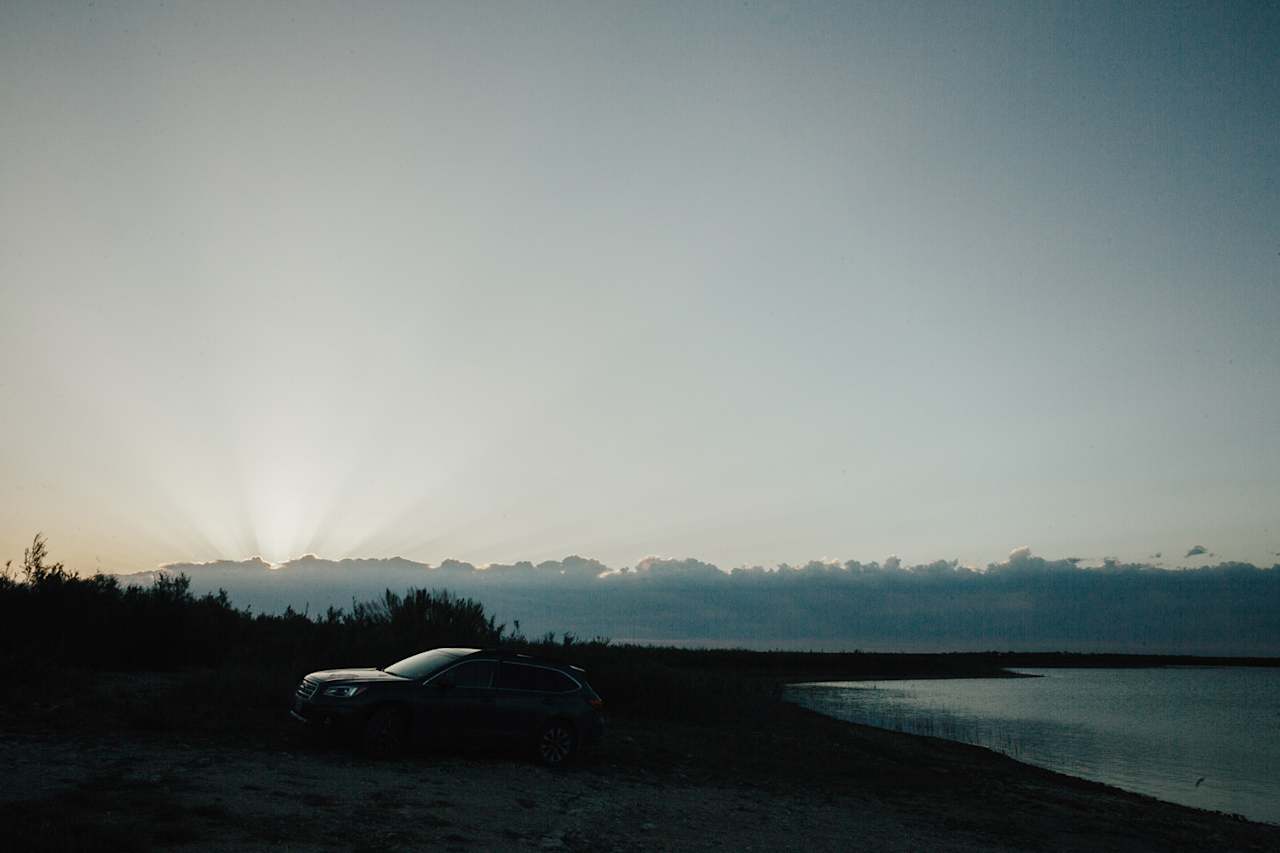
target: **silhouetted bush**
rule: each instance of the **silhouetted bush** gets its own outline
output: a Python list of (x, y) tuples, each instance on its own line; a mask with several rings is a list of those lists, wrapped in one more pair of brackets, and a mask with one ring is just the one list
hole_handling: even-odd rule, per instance
[[(171, 697), (187, 719), (200, 715), (225, 694), (235, 709), (280, 710), (301, 674), (326, 667), (384, 665), (422, 650), (440, 646), (507, 647), (561, 659), (589, 669), (591, 681), (613, 711), (673, 719), (723, 720), (738, 714), (756, 697), (773, 689), (771, 680), (750, 677), (748, 665), (723, 653), (613, 645), (603, 637), (584, 642), (570, 634), (558, 639), (551, 633), (534, 642), (487, 617), (481, 602), (440, 591), (410, 589), (402, 595), (389, 590), (378, 600), (354, 603), (349, 611), (331, 608), (315, 619), (289, 608), (280, 614), (254, 614), (235, 608), (225, 592), (193, 597), (186, 575), (159, 576), (150, 587), (122, 587), (114, 577), (99, 575), (82, 578), (49, 561), (45, 541), (38, 535), (25, 553), (21, 570), (0, 576), (0, 634), (10, 670), (51, 666), (109, 670), (161, 670), (197, 666), (214, 670), (196, 683), (192, 695)], [(129, 720), (158, 722), (162, 715), (139, 700), (130, 700)]]
[(61, 563), (48, 564), (45, 540), (37, 534), (16, 574), (8, 564), (0, 579), (0, 638), (9, 669), (28, 669), (46, 665), (128, 670), (233, 664), (294, 670), (336, 665), (381, 665), (435, 645), (494, 646), (500, 642), (503, 628), (485, 615), (481, 603), (442, 591), (408, 590), (403, 597), (388, 590), (380, 601), (355, 603), (350, 613), (332, 609), (316, 621), (289, 609), (280, 615), (254, 614), (235, 608), (224, 591), (197, 598), (190, 593), (188, 577), (160, 575), (150, 587), (121, 587), (115, 578), (101, 574), (86, 578), (67, 572)]
[(313, 617), (289, 608), (279, 614), (254, 614), (235, 607), (225, 592), (193, 597), (186, 575), (161, 575), (150, 587), (122, 586), (111, 576), (80, 577), (49, 561), (45, 540), (37, 534), (17, 571), (7, 563), (0, 577), (0, 665), (9, 676), (0, 687), (1, 695), (41, 681), (45, 670), (83, 669), (140, 672), (204, 668), (159, 697), (158, 688), (101, 699), (114, 704), (125, 724), (140, 727), (168, 725), (180, 718), (187, 727), (227, 730), (255, 714), (256, 725), (280, 719), (300, 676), (322, 668), (384, 665), (426, 649), (443, 646), (506, 647), (561, 660), (584, 668), (611, 712), (661, 719), (723, 723), (758, 714), (786, 681), (950, 675), (998, 675), (1006, 665), (1123, 665), (1134, 656), (963, 654), (890, 654), (775, 652), (620, 645), (599, 637), (589, 640), (549, 633), (533, 641), (496, 623), (480, 602), (441, 590), (408, 589), (403, 595), (388, 590), (377, 601), (353, 602), (350, 610), (331, 608)]

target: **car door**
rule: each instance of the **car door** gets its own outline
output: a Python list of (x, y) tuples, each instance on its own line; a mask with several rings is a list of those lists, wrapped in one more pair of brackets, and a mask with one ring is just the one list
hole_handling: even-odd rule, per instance
[(449, 743), (487, 733), (493, 729), (495, 720), (495, 699), (494, 682), (496, 662), (492, 660), (466, 660), (434, 675), (419, 688), (419, 699), (415, 704), (416, 732), (421, 740)]
[(507, 736), (522, 737), (532, 735), (543, 722), (561, 710), (561, 699), (565, 691), (574, 687), (573, 682), (561, 673), (549, 667), (501, 660), (498, 671), (496, 716), (499, 733)]
[(508, 661), (501, 661), (498, 668), (496, 713), (498, 734), (511, 737), (528, 735), (539, 720), (540, 698), (534, 689), (536, 677), (534, 668), (525, 664)]

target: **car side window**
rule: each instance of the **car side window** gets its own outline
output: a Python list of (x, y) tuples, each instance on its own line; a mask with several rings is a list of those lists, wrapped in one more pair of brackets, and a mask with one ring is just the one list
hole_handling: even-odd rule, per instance
[(499, 671), (498, 688), (505, 689), (545, 692), (564, 692), (574, 689), (575, 685), (568, 677), (554, 670), (515, 663), (502, 662)]
[(491, 661), (468, 661), (454, 667), (441, 675), (441, 683), (456, 687), (471, 688), (487, 688), (492, 685), (495, 667), (495, 663)]
[(506, 662), (501, 662), (499, 670), (498, 687), (502, 689), (531, 690), (535, 689), (536, 672), (534, 668), (519, 664)]
[(543, 692), (560, 693), (567, 692), (574, 689), (576, 685), (563, 673), (547, 669), (537, 669), (536, 689)]

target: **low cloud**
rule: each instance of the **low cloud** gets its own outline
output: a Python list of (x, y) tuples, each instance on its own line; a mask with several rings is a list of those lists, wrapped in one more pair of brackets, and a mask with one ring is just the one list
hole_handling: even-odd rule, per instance
[(1208, 553), (1207, 549), (1202, 545), (1194, 545), (1186, 552), (1185, 557), (1188, 558), (1204, 555)]
[[(279, 612), (287, 606), (313, 615), (408, 587), (443, 589), (478, 599), (503, 623), (518, 622), (531, 637), (550, 631), (627, 641), (782, 648), (897, 650), (1048, 650), (1280, 655), (1280, 571), (1236, 562), (1177, 570), (1110, 559), (1090, 568), (1075, 558), (1045, 559), (1025, 547), (1015, 548), (1005, 560), (977, 568), (949, 559), (906, 566), (897, 555), (878, 562), (821, 560), (799, 565), (737, 567), (730, 572), (695, 558), (647, 557), (633, 566), (615, 567), (576, 554), (559, 560), (478, 566), (455, 559), (432, 565), (402, 558), (329, 560), (310, 555), (274, 566), (261, 559), (166, 565), (162, 572), (188, 574), (196, 594), (226, 589), (234, 603), (261, 612)], [(157, 572), (122, 576), (125, 583), (149, 583)]]
[(725, 576), (724, 572), (714, 565), (691, 558), (679, 560), (651, 556), (641, 560), (631, 572), (637, 575), (656, 578), (702, 579), (717, 578)]

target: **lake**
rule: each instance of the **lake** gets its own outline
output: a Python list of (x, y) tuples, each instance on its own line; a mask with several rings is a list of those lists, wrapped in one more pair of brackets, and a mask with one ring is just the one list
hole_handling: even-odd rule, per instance
[(1253, 820), (1280, 824), (1280, 668), (1172, 667), (1149, 669), (1021, 669), (1017, 672), (1038, 677), (990, 679), (944, 679), (818, 683), (788, 686), (787, 698), (805, 707), (840, 719), (904, 732), (941, 737), (989, 748), (1028, 763), (1190, 806), (1241, 814)]

